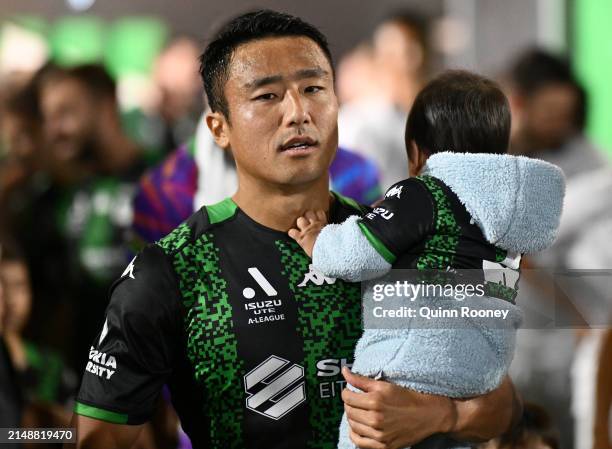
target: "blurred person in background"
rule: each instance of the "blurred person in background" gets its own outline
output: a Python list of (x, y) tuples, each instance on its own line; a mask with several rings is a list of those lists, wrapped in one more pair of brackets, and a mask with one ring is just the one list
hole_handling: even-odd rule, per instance
[(513, 130), (511, 140), (511, 153), (544, 159), (561, 167), (568, 179), (576, 175), (602, 166), (606, 161), (601, 152), (592, 145), (584, 135), (584, 128), (586, 120), (587, 98), (585, 90), (576, 79), (568, 62), (563, 59), (541, 50), (534, 49), (525, 51), (512, 63), (508, 72), (506, 83), (513, 116)]
[[(80, 371), (85, 367), (90, 344), (97, 329), (102, 325), (100, 321), (108, 302), (107, 290), (112, 281), (122, 273), (131, 255), (129, 248), (133, 241), (131, 230), (133, 212), (131, 206), (136, 183), (145, 168), (140, 147), (126, 135), (122, 126), (117, 102), (115, 82), (101, 65), (84, 65), (66, 69), (57, 69), (45, 76), (40, 88), (40, 98), (48, 163), (47, 167), (52, 176), (51, 195), (45, 198), (44, 204), (50, 231), (37, 240), (37, 245), (53, 238), (57, 239), (61, 252), (46, 251), (42, 257), (46, 266), (41, 268), (47, 272), (51, 270), (61, 283), (61, 287), (45, 285), (50, 294), (62, 295), (63, 306), (57, 320), (70, 330), (64, 333), (70, 341), (67, 350), (74, 366)], [(135, 447), (149, 448), (176, 447), (177, 420), (162, 402), (156, 415), (156, 429), (148, 425)]]
[(4, 235), (1, 242), (3, 253), (0, 262), (0, 279), (2, 280), (5, 306), (3, 332), (2, 336), (27, 405), (22, 416), (21, 427), (66, 427), (70, 420), (70, 409), (78, 380), (75, 373), (66, 368), (59, 354), (41, 345), (26, 339), (23, 334), (30, 315), (32, 301), (30, 280), (27, 265), (16, 244)]
[[(143, 170), (140, 148), (126, 136), (121, 126), (116, 98), (114, 81), (101, 66), (87, 65), (67, 69), (59, 68), (48, 69), (40, 81), (39, 99), (43, 122), (45, 166), (50, 178), (48, 188), (32, 203), (31, 214), (25, 218), (19, 230), (32, 272), (35, 305), (47, 312), (34, 317), (31, 328), (39, 338), (49, 337), (63, 348), (73, 368), (81, 370), (86, 358), (87, 349), (107, 302), (106, 290), (110, 281), (120, 274), (129, 260), (127, 244), (131, 241), (132, 201), (135, 183)], [(57, 320), (48, 320), (48, 313), (56, 313)]]
[(359, 44), (353, 49), (343, 56), (343, 58), (339, 61), (337, 69), (337, 79), (338, 101), (343, 105), (358, 101), (365, 98), (374, 97), (381, 94), (381, 87), (377, 76), (377, 72), (374, 60), (374, 50), (372, 44), (367, 41)]
[[(556, 242), (549, 250), (531, 256), (527, 262), (533, 267), (546, 267), (566, 269), (608, 269), (612, 267), (612, 245), (608, 242), (612, 224), (612, 171), (604, 155), (590, 143), (584, 134), (588, 98), (586, 92), (577, 80), (565, 60), (540, 50), (528, 50), (518, 57), (511, 66), (506, 80), (513, 117), (512, 152), (549, 161), (562, 167), (568, 179), (565, 205)], [(563, 441), (573, 441), (576, 448), (609, 447), (610, 365), (603, 355), (609, 353), (609, 333), (585, 328), (576, 330), (525, 330), (519, 334), (513, 376), (524, 395), (550, 405), (555, 420), (559, 426)], [(601, 324), (601, 317), (607, 315), (612, 302), (608, 291), (598, 291), (596, 282), (587, 277), (576, 279), (569, 294), (570, 301), (587, 323)]]
[(49, 320), (62, 302), (58, 299), (65, 295), (65, 268), (56, 262), (66, 260), (64, 246), (56, 231), (55, 218), (49, 205), (53, 203), (59, 189), (53, 187), (68, 182), (66, 174), (72, 171), (86, 176), (88, 172), (83, 164), (76, 160), (68, 160), (64, 165), (56, 164), (57, 170), (53, 171), (45, 144), (41, 112), (39, 106), (39, 91), (42, 80), (56, 69), (53, 65), (47, 65), (32, 77), (28, 83), (13, 86), (7, 94), (0, 118), (4, 152), (8, 155), (0, 168), (13, 172), (15, 181), (2, 199), (1, 218), (3, 225), (24, 250), (32, 281), (34, 301), (32, 309), (32, 319), (25, 334), (35, 341), (47, 341), (53, 345), (58, 341), (54, 337), (63, 334), (53, 324), (55, 320)]
[(175, 39), (168, 45), (158, 57), (153, 68), (153, 79), (160, 93), (158, 112), (163, 122), (164, 135), (163, 146), (167, 151), (177, 148), (180, 144), (188, 140), (195, 132), (198, 122), (203, 110), (203, 93), (198, 74), (198, 67), (199, 47), (195, 41), (187, 37), (183, 36)]
[[(426, 20), (411, 12), (401, 12), (392, 15), (378, 26), (373, 35), (371, 51), (366, 47), (361, 46), (348, 55), (346, 60), (339, 64), (339, 89), (347, 100), (341, 107), (339, 113), (339, 145), (353, 148), (361, 154), (375, 161), (380, 169), (382, 185), (391, 185), (407, 176), (405, 168), (401, 162), (404, 158), (404, 130), (407, 114), (417, 93), (423, 86), (429, 75), (430, 48)], [(351, 86), (371, 84), (370, 88), (358, 92)]]
[[(586, 122), (588, 97), (585, 90), (575, 78), (568, 61), (541, 50), (531, 49), (520, 54), (510, 66), (504, 82), (511, 105), (513, 126), (511, 141), (511, 153), (547, 160), (561, 167), (568, 178), (566, 203), (557, 240), (550, 250), (532, 257), (532, 262), (539, 266), (566, 267), (567, 252), (577, 234), (585, 232), (583, 221), (586, 216), (590, 216), (592, 222), (595, 214), (605, 212), (605, 190), (612, 189), (612, 181), (608, 181), (608, 163), (603, 153), (590, 143), (584, 133), (584, 127)], [(581, 199), (571, 192), (575, 190), (580, 193)]]
[[(0, 260), (0, 423), (1, 427), (52, 428), (63, 428), (69, 426), (75, 391), (78, 386), (78, 378), (63, 362), (59, 354), (43, 345), (24, 339), (23, 331), (29, 318), (32, 298), (28, 270), (24, 260), (16, 244), (5, 234), (0, 234), (0, 246), (2, 253)], [(168, 408), (164, 406), (158, 408), (153, 420), (153, 424), (145, 428), (134, 445), (134, 449), (157, 449), (177, 447), (177, 421)], [(29, 448), (57, 447), (56, 445), (36, 442), (35, 446), (26, 443), (18, 447)]]
[(116, 84), (106, 69), (98, 65), (85, 65), (57, 71), (49, 76), (43, 84), (41, 92), (41, 102), (47, 146), (58, 162), (70, 160), (77, 154), (92, 161), (96, 172), (104, 175), (121, 176), (129, 176), (131, 172), (142, 168), (141, 157), (141, 149), (125, 133), (121, 124), (116, 94)]

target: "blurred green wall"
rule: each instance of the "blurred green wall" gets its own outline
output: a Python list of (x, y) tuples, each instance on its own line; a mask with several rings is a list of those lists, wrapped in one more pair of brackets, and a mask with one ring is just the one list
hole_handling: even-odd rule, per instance
[(574, 36), (574, 50), (573, 59), (574, 67), (580, 79), (584, 84), (589, 94), (589, 114), (587, 128), (588, 135), (612, 157), (612, 0), (575, 0), (573, 4)]

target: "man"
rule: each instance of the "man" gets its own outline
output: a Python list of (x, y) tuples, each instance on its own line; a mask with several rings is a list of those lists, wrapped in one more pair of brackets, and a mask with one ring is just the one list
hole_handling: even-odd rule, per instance
[[(612, 179), (609, 163), (602, 152), (595, 147), (584, 134), (587, 115), (587, 94), (573, 73), (569, 62), (543, 50), (529, 49), (520, 54), (509, 67), (506, 80), (512, 113), (513, 132), (511, 138), (511, 152), (545, 160), (561, 167), (568, 181), (559, 230), (555, 244), (547, 250), (530, 256), (525, 262), (533, 267), (552, 267), (562, 269), (597, 269), (610, 266), (606, 255), (607, 245), (602, 245), (610, 232), (605, 227), (610, 215)], [(595, 399), (607, 397), (605, 388), (595, 394), (595, 369), (598, 359), (592, 343), (598, 343), (602, 334), (595, 331), (591, 333), (567, 329), (546, 330), (526, 329), (517, 338), (517, 354), (511, 371), (520, 389), (530, 400), (549, 405), (553, 420), (558, 423), (562, 442), (575, 440), (575, 447), (593, 447), (585, 438), (591, 438), (595, 427), (592, 421)], [(589, 282), (585, 281), (571, 296), (579, 310), (584, 298), (593, 295)], [(593, 319), (587, 310), (580, 310), (587, 320)], [(605, 305), (606, 294), (599, 293), (600, 303)], [(532, 307), (545, 307), (535, 302)], [(584, 387), (591, 393), (584, 394)]]
[(166, 151), (176, 148), (193, 134), (197, 126), (202, 110), (202, 87), (198, 72), (198, 59), (200, 48), (196, 40), (186, 36), (179, 36), (171, 41), (159, 55), (154, 63), (152, 76), (160, 95), (157, 113), (162, 122), (163, 136), (163, 147)]
[(406, 177), (404, 131), (407, 115), (417, 94), (427, 80), (430, 65), (429, 44), (426, 19), (409, 11), (399, 11), (390, 16), (377, 27), (372, 38), (372, 48), (370, 52), (362, 53), (362, 66), (370, 66), (371, 71), (370, 88), (361, 90), (358, 97), (342, 105), (339, 115), (339, 145), (352, 148), (376, 162), (381, 173), (383, 187), (387, 188)]
[(513, 118), (513, 130), (511, 138), (511, 152), (545, 160), (561, 167), (567, 178), (596, 169), (606, 164), (605, 156), (584, 135), (587, 111), (587, 94), (574, 75), (568, 62), (558, 57), (540, 50), (528, 50), (521, 54), (513, 63), (509, 69), (506, 82)]
[[(507, 431), (518, 408), (510, 381), (488, 395), (465, 401), (421, 394), (386, 383), (353, 375), (346, 369), (361, 331), (359, 285), (323, 277), (309, 269), (309, 259), (287, 235), (299, 215), (310, 209), (325, 209), (334, 223), (360, 211), (359, 205), (329, 192), (328, 170), (337, 147), (337, 103), (334, 92), (331, 57), (325, 38), (313, 27), (294, 17), (265, 10), (243, 15), (225, 25), (202, 56), (203, 78), (212, 112), (205, 119), (219, 147), (233, 151), (240, 186), (233, 197), (200, 210), (164, 240), (140, 253), (114, 286), (105, 325), (93, 344), (75, 409), (74, 424), (78, 429), (78, 447), (128, 447), (150, 416), (162, 385), (167, 382), (183, 426), (195, 447), (222, 448), (233, 447), (336, 448), (343, 400), (357, 445), (364, 448), (398, 448), (412, 445), (432, 434), (447, 432), (460, 439), (487, 439)], [(344, 379), (365, 392), (360, 394), (342, 390)]]
[[(49, 70), (40, 79), (39, 97), (45, 144), (43, 151), (46, 170), (51, 178), (46, 190), (32, 203), (31, 214), (24, 216), (24, 224), (20, 228), (20, 243), (24, 246), (31, 269), (34, 289), (34, 304), (56, 304), (51, 313), (57, 313), (58, 320), (50, 320), (34, 311), (33, 324), (68, 321), (51, 333), (52, 338), (62, 334), (62, 344), (78, 350), (76, 354), (69, 354), (72, 367), (80, 372), (86, 362), (86, 353), (90, 342), (101, 323), (107, 302), (107, 286), (121, 273), (129, 259), (126, 243), (130, 238), (132, 214), (131, 205), (135, 184), (143, 169), (140, 148), (124, 134), (121, 125), (114, 81), (102, 66), (86, 65), (70, 68)], [(76, 313), (76, 317), (68, 318), (67, 312), (55, 312), (62, 306)], [(40, 255), (40, 247), (48, 248), (51, 243), (54, 249)], [(48, 338), (36, 332), (38, 338)], [(65, 334), (74, 331), (76, 335)]]
[(48, 148), (59, 163), (73, 158), (77, 155), (95, 161), (98, 170), (103, 174), (120, 175), (130, 171), (136, 166), (140, 167), (141, 149), (124, 132), (120, 118), (116, 92), (116, 85), (112, 77), (101, 65), (83, 65), (64, 70), (57, 70), (46, 77), (42, 83), (41, 92), (41, 103)]

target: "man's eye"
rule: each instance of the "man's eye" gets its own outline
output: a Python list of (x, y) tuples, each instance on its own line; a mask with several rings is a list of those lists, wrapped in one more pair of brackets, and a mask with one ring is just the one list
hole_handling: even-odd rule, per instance
[(255, 96), (255, 100), (271, 100), (277, 97), (276, 96), (276, 95), (272, 93), (268, 93), (260, 95), (256, 97)]
[(315, 93), (320, 91), (323, 90), (323, 87), (319, 86), (310, 86), (305, 89), (306, 94), (307, 93)]

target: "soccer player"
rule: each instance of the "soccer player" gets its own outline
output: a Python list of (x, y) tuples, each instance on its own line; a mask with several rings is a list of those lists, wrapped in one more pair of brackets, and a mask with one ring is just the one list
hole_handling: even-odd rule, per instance
[[(324, 277), (310, 268), (310, 260), (287, 234), (301, 214), (310, 209), (327, 210), (331, 222), (340, 222), (361, 209), (359, 205), (329, 191), (328, 169), (337, 147), (337, 108), (331, 57), (325, 38), (317, 29), (295, 17), (270, 11), (257, 11), (232, 19), (212, 40), (202, 57), (202, 75), (212, 111), (205, 119), (219, 147), (233, 151), (240, 185), (235, 195), (213, 206), (204, 207), (165, 238), (141, 251), (113, 286), (103, 328), (92, 345), (75, 409), (74, 425), (78, 428), (78, 447), (96, 448), (129, 447), (151, 415), (163, 384), (168, 384), (182, 425), (196, 448), (333, 448), (337, 444), (339, 420), (345, 408), (350, 419), (352, 440), (361, 448), (397, 448), (412, 445), (435, 433), (447, 433), (460, 440), (485, 440), (508, 431), (521, 408), (509, 380), (486, 395), (462, 401), (414, 392), (391, 384), (351, 374), (344, 365), (350, 365), (355, 343), (361, 332), (359, 285)], [(366, 393), (358, 394), (343, 390), (346, 380)]]

